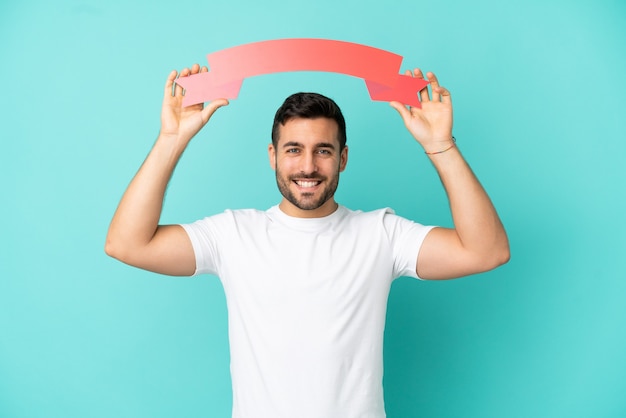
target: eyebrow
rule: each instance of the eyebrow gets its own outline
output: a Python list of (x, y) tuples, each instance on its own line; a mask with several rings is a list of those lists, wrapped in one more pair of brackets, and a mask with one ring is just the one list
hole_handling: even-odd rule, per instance
[[(332, 143), (325, 142), (322, 142), (315, 144), (315, 148), (324, 148), (335, 149), (335, 145)], [(293, 147), (301, 147), (304, 145), (303, 144), (296, 141), (290, 141), (284, 144), (283, 144), (282, 148)]]

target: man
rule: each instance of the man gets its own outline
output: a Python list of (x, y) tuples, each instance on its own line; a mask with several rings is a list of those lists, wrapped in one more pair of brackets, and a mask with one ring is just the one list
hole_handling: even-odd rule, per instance
[[(351, 211), (334, 201), (340, 173), (345, 169), (348, 157), (343, 116), (334, 101), (317, 94), (303, 93), (290, 96), (276, 113), (268, 154), (283, 200), (267, 211), (249, 210), (228, 211), (187, 225), (158, 225), (165, 190), (177, 162), (193, 136), (206, 124), (215, 111), (228, 103), (225, 99), (182, 108), (183, 89), (174, 85), (177, 74), (174, 70), (167, 79), (161, 118), (161, 130), (154, 147), (126, 191), (111, 222), (106, 245), (106, 253), (133, 266), (169, 275), (216, 274), (222, 281), (227, 299), (233, 388), (233, 417), (341, 418), (385, 416), (382, 389), (382, 347), (387, 298), (392, 281), (401, 275), (425, 279), (448, 279), (486, 271), (505, 263), (509, 257), (508, 239), (493, 205), (456, 147), (452, 135), (452, 108), (450, 95), (433, 74), (428, 73), (432, 94), (425, 89), (419, 93), (423, 108), (407, 108), (396, 101), (390, 104), (398, 111), (407, 128), (429, 156), (448, 194), (454, 223), (453, 229), (426, 227), (397, 216), (387, 209), (370, 212)], [(181, 77), (207, 70), (196, 65), (181, 72)], [(423, 77), (420, 69), (406, 74)]]

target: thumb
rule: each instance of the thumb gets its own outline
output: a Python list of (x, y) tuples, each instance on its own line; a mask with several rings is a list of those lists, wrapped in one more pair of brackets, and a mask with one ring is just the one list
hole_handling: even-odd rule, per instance
[(202, 118), (205, 124), (212, 116), (220, 107), (227, 106), (230, 102), (226, 99), (216, 99), (205, 106), (202, 111)]
[(390, 106), (396, 110), (405, 122), (408, 118), (410, 118), (411, 114), (409, 110), (406, 106), (399, 102), (395, 101), (391, 101), (392, 102), (389, 102)]

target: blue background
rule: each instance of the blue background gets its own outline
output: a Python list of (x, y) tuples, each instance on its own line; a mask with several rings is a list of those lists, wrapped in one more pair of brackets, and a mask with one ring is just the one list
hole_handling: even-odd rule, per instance
[[(236, 2), (90, 1), (3, 1), (0, 5), (0, 50), (3, 91), (0, 107), (0, 167), (2, 178), (0, 237), (0, 417), (228, 417), (231, 399), (225, 302), (221, 285), (215, 277), (172, 278), (136, 270), (106, 257), (103, 248), (107, 227), (121, 194), (147, 154), (158, 132), (162, 88), (169, 70), (206, 62), (205, 54), (244, 43), (277, 38), (318, 37), (361, 43), (402, 54), (405, 68), (421, 67), (435, 72), (453, 94), (457, 143), (489, 192), (509, 233), (513, 255), (510, 263), (493, 272), (448, 282), (420, 282), (403, 277), (393, 284), (385, 340), (385, 386), (388, 417), (400, 417), (626, 417), (626, 356), (625, 192), (626, 5), (621, 0), (549, 1), (336, 1), (298, 2), (241, 0)], [(162, 222), (187, 222), (230, 208), (267, 208), (280, 200), (266, 155), (273, 113), (288, 94), (309, 89), (331, 96), (343, 107), (348, 123), (349, 165), (341, 181), (337, 199), (351, 208), (371, 209), (390, 205), (400, 214), (426, 224), (451, 225), (446, 198), (432, 166), (387, 103), (371, 102), (362, 80), (338, 74), (304, 72), (266, 75), (245, 80), (239, 99), (222, 109), (190, 145), (169, 186)]]

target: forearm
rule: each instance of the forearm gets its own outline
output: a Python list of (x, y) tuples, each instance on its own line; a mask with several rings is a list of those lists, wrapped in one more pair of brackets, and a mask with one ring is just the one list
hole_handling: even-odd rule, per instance
[(139, 250), (149, 244), (157, 230), (166, 189), (175, 167), (182, 154), (184, 147), (174, 137), (159, 135), (151, 151), (125, 192), (112, 219), (107, 236), (105, 252), (110, 255), (123, 260), (127, 253)]
[(439, 175), (448, 196), (455, 230), (460, 244), (464, 250), (476, 256), (477, 260), (484, 264), (484, 269), (490, 269), (506, 262), (509, 256), (509, 245), (505, 230), (491, 200), (463, 157), (457, 147), (453, 147), (445, 152), (429, 156)]

